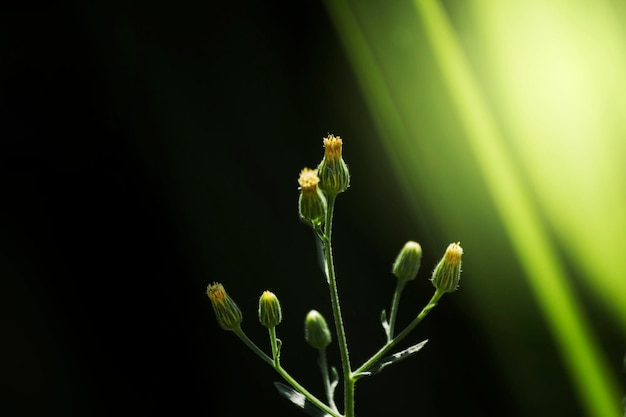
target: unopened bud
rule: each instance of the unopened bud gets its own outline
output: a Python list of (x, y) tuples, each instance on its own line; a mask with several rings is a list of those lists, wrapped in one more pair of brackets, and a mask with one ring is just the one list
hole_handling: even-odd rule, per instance
[(323, 316), (317, 310), (311, 310), (307, 315), (305, 321), (305, 339), (314, 349), (324, 349), (331, 343), (332, 339), (328, 326)]
[(329, 196), (334, 196), (341, 192), (345, 191), (349, 187), (350, 177), (348, 168), (342, 157), (342, 141), (340, 137), (331, 134), (323, 140), (325, 150), (325, 154), (321, 162), (318, 167), (318, 173), (320, 180), (320, 188)]
[(275, 294), (269, 291), (264, 291), (259, 300), (259, 308), (258, 310), (259, 320), (266, 328), (272, 328), (278, 325), (282, 319), (282, 313), (280, 304)]
[(422, 250), (420, 245), (416, 242), (408, 240), (398, 255), (393, 265), (392, 272), (400, 281), (405, 282), (415, 279), (421, 264)]
[(298, 204), (300, 219), (314, 228), (321, 226), (324, 222), (326, 214), (327, 204), (326, 199), (322, 192), (318, 186), (320, 180), (317, 174), (317, 170), (313, 170), (305, 167), (301, 172), (298, 181), (300, 188), (300, 194)]
[(459, 244), (460, 243), (453, 243), (448, 246), (443, 257), (434, 269), (431, 280), (434, 286), (439, 290), (446, 292), (451, 292), (455, 291), (460, 280), (461, 266), (461, 258), (463, 254), (463, 250)]
[(218, 322), (221, 327), (226, 330), (235, 330), (242, 324), (242, 313), (236, 304), (228, 295), (221, 283), (213, 283), (208, 286), (207, 290), (207, 294), (210, 300)]

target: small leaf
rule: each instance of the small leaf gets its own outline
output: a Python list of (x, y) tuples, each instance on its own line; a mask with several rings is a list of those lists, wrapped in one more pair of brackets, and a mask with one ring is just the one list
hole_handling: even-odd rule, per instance
[(312, 417), (332, 417), (331, 415), (326, 413), (318, 408), (312, 403), (302, 394), (288, 386), (279, 382), (274, 382), (274, 384), (280, 395), (281, 395), (290, 401), (299, 408), (303, 410), (307, 414)]
[(386, 310), (383, 309), (381, 313), (381, 317), (380, 318), (382, 326), (383, 327), (388, 340), (390, 340), (390, 328), (387, 317)]
[(354, 379), (355, 377), (355, 380), (358, 380), (363, 377), (368, 377), (372, 375), (372, 373), (370, 372), (358, 372), (360, 373), (355, 373), (353, 376)]
[(331, 388), (334, 388), (338, 383), (339, 378), (337, 370), (335, 367), (331, 367)]
[(326, 279), (329, 284), (329, 272), (327, 261), (325, 255), (324, 244), (323, 240), (327, 237), (321, 232), (320, 228), (315, 237), (319, 265), (323, 272)]
[(336, 388), (338, 384), (339, 378), (337, 370), (334, 366), (329, 369), (331, 370), (330, 381), (330, 393), (332, 398), (334, 398), (335, 387)]
[(411, 356), (418, 352), (426, 344), (428, 340), (425, 340), (404, 350), (389, 356), (383, 358), (372, 366), (369, 370), (369, 373), (372, 375), (379, 373), (383, 369), (389, 365), (394, 364)]

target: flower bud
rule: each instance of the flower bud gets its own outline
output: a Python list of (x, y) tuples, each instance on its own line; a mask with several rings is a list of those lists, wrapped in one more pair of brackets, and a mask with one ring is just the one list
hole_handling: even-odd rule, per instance
[(298, 205), (300, 218), (306, 223), (315, 228), (321, 226), (324, 222), (326, 214), (327, 204), (325, 197), (318, 186), (320, 180), (317, 174), (317, 170), (312, 170), (308, 168), (304, 168), (301, 172), (298, 181), (300, 188), (300, 193)]
[(456, 290), (460, 279), (461, 267), (461, 258), (463, 254), (463, 250), (459, 244), (460, 243), (453, 243), (448, 246), (443, 257), (434, 269), (431, 280), (436, 289), (446, 292), (452, 292)]
[(324, 349), (331, 343), (332, 339), (328, 326), (323, 316), (317, 310), (311, 310), (307, 315), (305, 321), (305, 339), (313, 348), (320, 349)]
[(280, 304), (275, 294), (269, 291), (264, 291), (259, 300), (259, 306), (258, 313), (261, 324), (268, 328), (272, 328), (278, 325), (282, 319), (282, 313)]
[(416, 242), (412, 241), (407, 241), (398, 255), (393, 265), (392, 272), (400, 281), (405, 282), (415, 279), (421, 264), (422, 250), (420, 245)]
[(340, 137), (331, 135), (323, 139), (325, 154), (321, 162), (318, 167), (318, 173), (320, 180), (320, 188), (325, 192), (327, 196), (334, 196), (341, 192), (345, 191), (349, 187), (350, 177), (348, 168), (342, 157), (342, 141)]
[(207, 294), (210, 300), (218, 322), (221, 327), (226, 330), (234, 330), (238, 328), (242, 321), (242, 313), (236, 304), (228, 295), (221, 283), (213, 283), (208, 286), (207, 290)]

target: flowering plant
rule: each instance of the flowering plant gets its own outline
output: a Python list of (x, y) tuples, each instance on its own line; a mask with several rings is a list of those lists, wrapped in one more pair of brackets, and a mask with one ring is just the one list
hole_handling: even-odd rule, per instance
[(407, 242), (399, 253), (391, 270), (398, 280), (388, 316), (384, 309), (381, 315), (381, 323), (386, 335), (386, 343), (361, 366), (355, 367), (351, 364), (338, 294), (331, 239), (333, 215), (336, 197), (347, 189), (350, 183), (350, 174), (342, 155), (342, 139), (330, 134), (324, 141), (325, 154), (317, 169), (303, 168), (299, 177), (300, 192), (298, 204), (300, 219), (313, 229), (320, 244), (323, 261), (323, 270), (329, 289), (336, 338), (341, 356), (341, 371), (343, 386), (343, 413), (337, 406), (335, 400), (335, 390), (340, 378), (336, 369), (327, 365), (326, 348), (333, 341), (326, 319), (317, 310), (311, 310), (305, 317), (305, 338), (309, 345), (319, 352), (319, 364), (325, 389), (326, 401), (319, 399), (296, 381), (282, 366), (280, 361), (281, 341), (277, 337), (276, 327), (283, 320), (279, 299), (271, 291), (264, 291), (259, 299), (258, 314), (260, 323), (268, 328), (271, 350), (269, 355), (257, 346), (241, 329), (242, 312), (226, 292), (222, 284), (216, 283), (208, 285), (207, 292), (220, 326), (224, 329), (233, 332), (254, 352), (277, 371), (288, 385), (275, 383), (279, 393), (313, 417), (355, 417), (355, 385), (361, 378), (374, 375), (386, 367), (415, 354), (426, 344), (427, 340), (390, 355), (391, 350), (412, 331), (437, 304), (440, 298), (446, 293), (455, 291), (460, 281), (462, 249), (458, 243), (450, 244), (432, 274), (431, 281), (435, 289), (433, 296), (407, 327), (396, 334), (395, 327), (400, 297), (406, 284), (416, 278), (421, 263), (422, 251), (420, 244), (413, 241)]

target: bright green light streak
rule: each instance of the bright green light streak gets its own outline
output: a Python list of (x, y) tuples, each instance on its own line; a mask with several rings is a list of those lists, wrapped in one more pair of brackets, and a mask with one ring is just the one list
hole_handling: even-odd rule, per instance
[(624, 49), (625, 34), (616, 29), (615, 16), (621, 16), (599, 1), (587, 6), (583, 2), (561, 1), (524, 0), (500, 3), (482, 2), (476, 6), (488, 59), (487, 66), (491, 66), (490, 83), (498, 87), (498, 105), (516, 143), (516, 154), (524, 165), (526, 174), (561, 242), (581, 270), (589, 288), (599, 293), (626, 326), (626, 281), (623, 276), (626, 265), (626, 257), (621, 255), (626, 228), (626, 181), (623, 112), (625, 101), (616, 92), (625, 90), (626, 56)]
[[(339, 34), (355, 72), (360, 87), (371, 109), (375, 124), (382, 137), (388, 142), (391, 138), (404, 143), (410, 143), (410, 139), (405, 126), (401, 118), (376, 61), (367, 43), (359, 25), (348, 4), (344, 1), (325, 0), (326, 8), (330, 11), (330, 16)], [(409, 182), (406, 173), (401, 170), (398, 162), (399, 156), (388, 148), (395, 176), (401, 183), (404, 189), (410, 189)], [(414, 208), (418, 205), (415, 197), (412, 193), (409, 197)]]
[(613, 380), (588, 328), (587, 324), (575, 301), (574, 296), (551, 243), (543, 231), (541, 223), (524, 185), (516, 171), (487, 105), (474, 79), (445, 14), (438, 2), (430, 0), (414, 0), (414, 4), (422, 20), (462, 121), (490, 192), (523, 266), (532, 288), (547, 319), (589, 414), (594, 416), (615, 417), (620, 415), (617, 385)]

